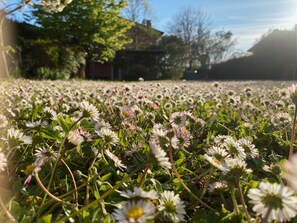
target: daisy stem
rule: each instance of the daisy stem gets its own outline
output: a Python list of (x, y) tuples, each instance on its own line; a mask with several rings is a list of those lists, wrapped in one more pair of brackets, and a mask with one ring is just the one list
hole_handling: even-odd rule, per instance
[(209, 184), (210, 178), (214, 171), (214, 169), (215, 168), (211, 167), (210, 173), (209, 173), (207, 178), (206, 181), (206, 182), (203, 188), (202, 194), (200, 196), (201, 201), (202, 200), (207, 190), (207, 188)]
[(239, 215), (239, 210), (235, 195), (235, 188), (232, 188), (231, 191), (231, 197), (234, 209), (236, 215)]
[(226, 209), (227, 209), (227, 205), (226, 200), (223, 194), (224, 193), (220, 193), (220, 196), (223, 204)]
[[(66, 141), (67, 136), (73, 127), (84, 118), (82, 117), (80, 118), (70, 126), (70, 128), (68, 129), (62, 142), (60, 145), (58, 152), (57, 158), (54, 164), (53, 169), (51, 172), (50, 180), (49, 181), (48, 185), (46, 189), (48, 190), (46, 191), (49, 191), (54, 179), (55, 173), (59, 162), (61, 157), (60, 154), (61, 156), (62, 149)], [(47, 193), (45, 193), (45, 194), (42, 201), (41, 206), (43, 205), (46, 199), (47, 195)]]
[(65, 161), (61, 158), (61, 162), (64, 164), (68, 171), (72, 179), (74, 188), (74, 192), (75, 204), (77, 208), (78, 206), (78, 194), (76, 182), (73, 174), (71, 170)]
[[(85, 201), (85, 205), (89, 204), (89, 190), (90, 192), (89, 186), (90, 176), (90, 172), (87, 177), (86, 194)], [(95, 163), (97, 158), (100, 153), (100, 149), (97, 153), (90, 166), (89, 169), (92, 168)], [(101, 151), (102, 155), (103, 159), (104, 157), (103, 149)]]
[(60, 199), (48, 191), (46, 187), (44, 186), (39, 177), (37, 173), (34, 174), (34, 175), (37, 182), (43, 191), (50, 197), (54, 200), (60, 203), (69, 204), (67, 205), (72, 205), (71, 203), (64, 201)]
[[(42, 206), (40, 206), (40, 207), (37, 214), (39, 218), (40, 216), (43, 212), (44, 210), (48, 210), (48, 207), (53, 205), (50, 204), (54, 201), (52, 200), (50, 200)], [(74, 190), (70, 190), (72, 191), (69, 191), (62, 195), (58, 196), (59, 199), (61, 199), (73, 193), (74, 192), (76, 191)], [(86, 186), (86, 182), (77, 187), (77, 190), (79, 190), (85, 187)], [(50, 213), (49, 211), (48, 213)]]
[(293, 123), (291, 134), (291, 142), (289, 154), (289, 160), (292, 158), (293, 154), (293, 149), (295, 134), (296, 119), (297, 113), (297, 104), (295, 104), (294, 118)]
[(245, 203), (245, 202), (242, 191), (239, 179), (237, 177), (236, 181), (239, 193), (240, 201), (243, 207), (243, 209), (245, 213), (247, 219), (249, 223), (252, 223), (251, 218), (248, 212), (247, 207)]
[(0, 205), (1, 207), (4, 211), (6, 215), (10, 221), (11, 222), (15, 223), (16, 221), (9, 211), (7, 209), (0, 196)]
[(87, 205), (83, 207), (79, 210), (75, 212), (73, 212), (67, 216), (66, 216), (58, 221), (55, 222), (57, 223), (63, 223), (67, 221), (67, 219), (68, 219), (77, 215), (78, 214), (83, 212), (83, 211), (88, 209), (102, 201), (108, 196), (118, 189), (124, 183), (125, 183), (131, 179), (131, 176), (144, 167), (144, 166), (141, 165), (140, 167), (134, 170), (127, 176), (123, 179), (117, 184), (104, 193), (104, 194), (97, 199), (93, 201)]
[(188, 187), (184, 182), (183, 180), (178, 173), (176, 168), (174, 164), (173, 156), (172, 152), (172, 148), (170, 145), (169, 152), (169, 157), (172, 167), (173, 172), (176, 177), (179, 181), (180, 183), (188, 193), (189, 193), (200, 203), (204, 206), (208, 208), (213, 211), (217, 211), (205, 203), (194, 194)]
[(146, 167), (142, 176), (138, 184), (138, 187), (141, 187), (145, 178), (147, 173), (151, 166), (151, 163), (148, 163), (146, 166)]

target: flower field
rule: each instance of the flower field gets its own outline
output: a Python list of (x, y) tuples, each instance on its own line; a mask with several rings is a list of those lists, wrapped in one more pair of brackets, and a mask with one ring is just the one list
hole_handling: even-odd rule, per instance
[(0, 170), (1, 177), (0, 222), (36, 222), (40, 223), (61, 222), (119, 222), (123, 223), (204, 222), (297, 222), (297, 158), (294, 154), (295, 142), (295, 104), (297, 104), (297, 85), (288, 82), (138, 82), (41, 81), (13, 80), (0, 83), (0, 132)]

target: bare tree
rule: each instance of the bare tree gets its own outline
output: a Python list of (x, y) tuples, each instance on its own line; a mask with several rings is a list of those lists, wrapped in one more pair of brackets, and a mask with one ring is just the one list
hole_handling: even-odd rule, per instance
[(124, 15), (129, 19), (134, 22), (142, 23), (144, 21), (142, 20), (151, 19), (152, 13), (152, 11), (149, 0), (127, 0), (128, 4), (124, 11)]
[(211, 62), (216, 62), (220, 60), (228, 49), (236, 43), (232, 38), (232, 33), (229, 31), (220, 31), (212, 32), (210, 25), (210, 18), (208, 14), (204, 12), (199, 9), (195, 10), (191, 8), (186, 8), (178, 13), (173, 19), (169, 26), (169, 33), (177, 36), (183, 40), (188, 49), (188, 65), (191, 70), (193, 65), (199, 66), (203, 69), (206, 69)]

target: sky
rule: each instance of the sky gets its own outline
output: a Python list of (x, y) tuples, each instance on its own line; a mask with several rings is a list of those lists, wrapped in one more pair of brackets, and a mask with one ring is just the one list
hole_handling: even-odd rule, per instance
[(189, 7), (200, 10), (209, 15), (210, 19), (210, 25), (213, 30), (227, 30), (232, 32), (237, 43), (233, 48), (232, 51), (244, 52), (251, 48), (257, 39), (270, 30), (278, 28), (279, 29), (288, 29), (292, 30), (297, 22), (297, 0), (150, 0), (151, 7), (153, 12), (153, 27), (166, 33), (168, 32), (168, 23), (173, 20), (174, 16), (180, 11)]

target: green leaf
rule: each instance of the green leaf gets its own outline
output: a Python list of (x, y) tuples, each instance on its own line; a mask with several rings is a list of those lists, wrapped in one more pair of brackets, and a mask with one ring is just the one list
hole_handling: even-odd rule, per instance
[(111, 176), (111, 173), (107, 173), (109, 174), (106, 174), (103, 176), (101, 178), (102, 181), (107, 181), (107, 178), (108, 180)]
[(10, 201), (8, 209), (15, 218), (18, 219), (21, 215), (22, 213), (20, 205), (15, 201)]
[(51, 223), (52, 221), (52, 214), (48, 214), (50, 215), (43, 216), (42, 218), (38, 219), (37, 223)]
[(104, 221), (102, 222), (105, 223), (111, 223), (115, 222), (111, 216), (111, 215), (108, 214)]
[(153, 184), (153, 186), (156, 190), (158, 193), (162, 193), (163, 191), (162, 184), (157, 180), (153, 178), (151, 179), (150, 179)]
[(42, 129), (41, 134), (40, 132), (41, 137), (49, 139), (58, 140), (56, 141), (61, 141), (61, 139), (59, 133), (50, 128), (46, 128), (48, 129)]
[(69, 117), (65, 117), (65, 118), (60, 117), (56, 120), (58, 123), (62, 128), (64, 132), (68, 132), (69, 131), (71, 126), (72, 126), (72, 122), (70, 118)]

